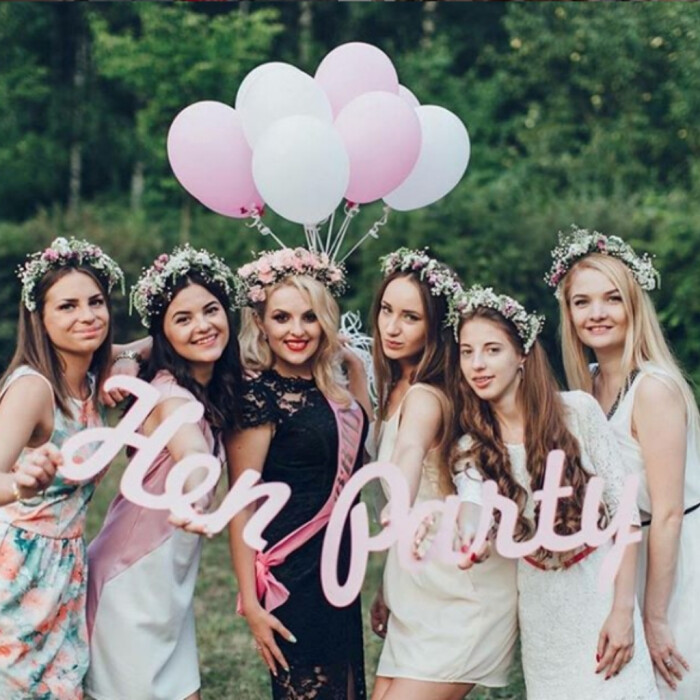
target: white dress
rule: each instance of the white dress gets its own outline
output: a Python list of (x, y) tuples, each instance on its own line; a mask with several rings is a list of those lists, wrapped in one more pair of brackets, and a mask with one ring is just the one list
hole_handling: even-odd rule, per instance
[[(678, 684), (676, 691), (671, 690), (661, 676), (657, 674), (657, 682), (662, 698), (672, 698), (676, 700), (698, 700), (700, 696), (700, 508), (684, 516), (679, 544), (676, 575), (668, 609), (668, 617), (678, 650), (688, 662), (691, 669)], [(642, 366), (638, 375), (611, 418), (610, 423), (628, 467), (640, 475), (640, 488), (638, 494), (638, 503), (643, 523), (647, 523), (652, 516), (651, 504), (641, 447), (632, 434), (632, 414), (637, 388), (645, 376), (654, 376), (673, 383), (669, 374), (655, 365), (649, 363)], [(684, 510), (700, 503), (700, 437), (696, 426), (691, 423), (688, 430), (684, 496)], [(643, 602), (646, 574), (649, 527), (643, 527), (643, 538), (639, 554), (638, 593), (640, 606)]]
[[(653, 700), (658, 698), (651, 661), (643, 632), (641, 617), (637, 605), (634, 614), (635, 640), (634, 657), (618, 674), (605, 681), (605, 673), (595, 674), (597, 644), (600, 630), (612, 607), (613, 587), (605, 593), (598, 592), (597, 579), (601, 563), (611, 545), (606, 544), (567, 569), (543, 571), (521, 559), (518, 564), (519, 615), (522, 657), (528, 700)], [(611, 515), (615, 512), (625, 474), (613, 435), (599, 406), (593, 397), (583, 391), (563, 392), (562, 397), (568, 410), (568, 427), (580, 443), (583, 464), (587, 471), (605, 478), (604, 500)], [(531, 518), (535, 513), (526, 465), (526, 453), (523, 445), (507, 445), (514, 476), (529, 494), (525, 514)]]
[[(484, 562), (464, 571), (455, 566), (430, 559), (417, 573), (400, 568), (396, 546), (389, 550), (384, 573), (384, 597), (390, 612), (387, 633), (377, 672), (377, 676), (406, 678), (437, 682), (472, 683), (493, 687), (505, 686), (517, 636), (517, 597), (515, 577), (515, 562), (494, 554)], [(438, 487), (437, 455), (431, 451), (425, 461), (416, 502), (442, 497)], [(377, 461), (390, 461), (398, 433), (401, 405), (392, 418), (382, 424), (380, 436)], [(435, 389), (425, 385), (412, 385), (410, 392), (420, 387), (424, 390), (437, 393)]]

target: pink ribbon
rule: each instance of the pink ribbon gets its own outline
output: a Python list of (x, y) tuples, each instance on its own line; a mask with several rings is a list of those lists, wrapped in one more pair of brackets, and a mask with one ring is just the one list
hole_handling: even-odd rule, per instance
[[(331, 494), (323, 506), (311, 520), (302, 525), (264, 552), (256, 552), (255, 563), (256, 593), (258, 600), (263, 601), (265, 609), (269, 612), (285, 603), (290, 594), (287, 588), (276, 579), (270, 569), (284, 562), (287, 556), (307, 542), (327, 524), (336, 501), (343, 487), (350, 477), (359, 451), (363, 422), (363, 416), (360, 407), (356, 404), (346, 409), (329, 400), (330, 405), (334, 412), (338, 429), (339, 446), (338, 451), (338, 468)], [(237, 598), (237, 614), (243, 614), (240, 592)]]

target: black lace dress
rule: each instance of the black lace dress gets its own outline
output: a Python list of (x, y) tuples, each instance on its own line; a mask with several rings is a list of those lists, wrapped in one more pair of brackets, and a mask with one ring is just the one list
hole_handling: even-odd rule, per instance
[[(321, 586), (320, 561), (325, 528), (287, 557), (286, 561), (270, 570), (276, 579), (287, 587), (291, 595), (285, 603), (272, 611), (297, 638), (297, 643), (289, 643), (276, 634), (276, 640), (291, 667), (289, 672), (279, 669), (278, 677), (271, 676), (274, 700), (364, 700), (366, 696), (364, 669), (361, 608), (359, 598), (347, 607), (337, 608), (327, 601)], [(263, 480), (288, 483), (292, 490), (291, 497), (283, 509), (264, 531), (263, 536), (271, 546), (309, 520), (321, 509), (330, 495), (337, 471), (338, 431), (333, 411), (312, 380), (283, 377), (270, 369), (248, 383), (243, 403), (243, 427), (251, 427), (273, 423), (276, 429), (262, 471)], [(344, 581), (348, 570), (350, 554), (350, 536), (346, 530), (341, 546), (339, 558), (339, 580)], [(361, 465), (362, 453), (360, 449), (354, 469)], [(364, 416), (362, 442), (368, 429)]]

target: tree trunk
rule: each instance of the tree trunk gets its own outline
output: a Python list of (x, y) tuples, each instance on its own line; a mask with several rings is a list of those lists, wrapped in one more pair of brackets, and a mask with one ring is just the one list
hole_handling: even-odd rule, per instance
[(299, 62), (304, 69), (310, 68), (312, 55), (313, 33), (313, 2), (309, 0), (300, 1), (300, 7), (298, 23), (299, 29), (299, 35), (298, 56)]
[(88, 40), (85, 26), (82, 16), (78, 16), (73, 24), (77, 34), (75, 38), (75, 59), (72, 84), (71, 131), (72, 137), (69, 152), (69, 169), (68, 208), (70, 213), (76, 213), (79, 209), (81, 201), (83, 160), (83, 144), (86, 96), (86, 82), (88, 67)]
[(133, 211), (137, 211), (141, 209), (144, 189), (144, 166), (143, 161), (137, 160), (133, 168), (131, 178), (130, 200), (131, 210)]

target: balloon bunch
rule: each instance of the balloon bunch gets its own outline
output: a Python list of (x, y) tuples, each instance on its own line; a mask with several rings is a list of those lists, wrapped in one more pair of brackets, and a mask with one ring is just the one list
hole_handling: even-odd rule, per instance
[[(411, 91), (399, 84), (397, 72), (388, 56), (375, 46), (355, 41), (335, 48), (320, 63), (314, 77), (289, 64), (276, 62), (259, 65), (246, 76), (238, 89), (234, 108), (220, 102), (206, 101), (191, 104), (178, 114), (170, 127), (167, 143), (168, 156), (175, 175), (186, 190), (207, 207), (220, 214), (237, 218), (250, 217), (261, 233), (273, 233), (259, 222), (264, 203), (284, 218), (304, 225), (308, 245), (337, 259), (350, 221), (362, 204), (384, 199), (384, 215), (349, 252), (384, 225), (390, 209), (406, 211), (432, 204), (456, 186), (468, 166), (470, 146), (467, 130), (458, 117), (440, 106), (421, 105)], [(333, 236), (333, 214), (345, 198), (345, 220)], [(326, 237), (320, 234), (320, 225), (331, 217)]]

